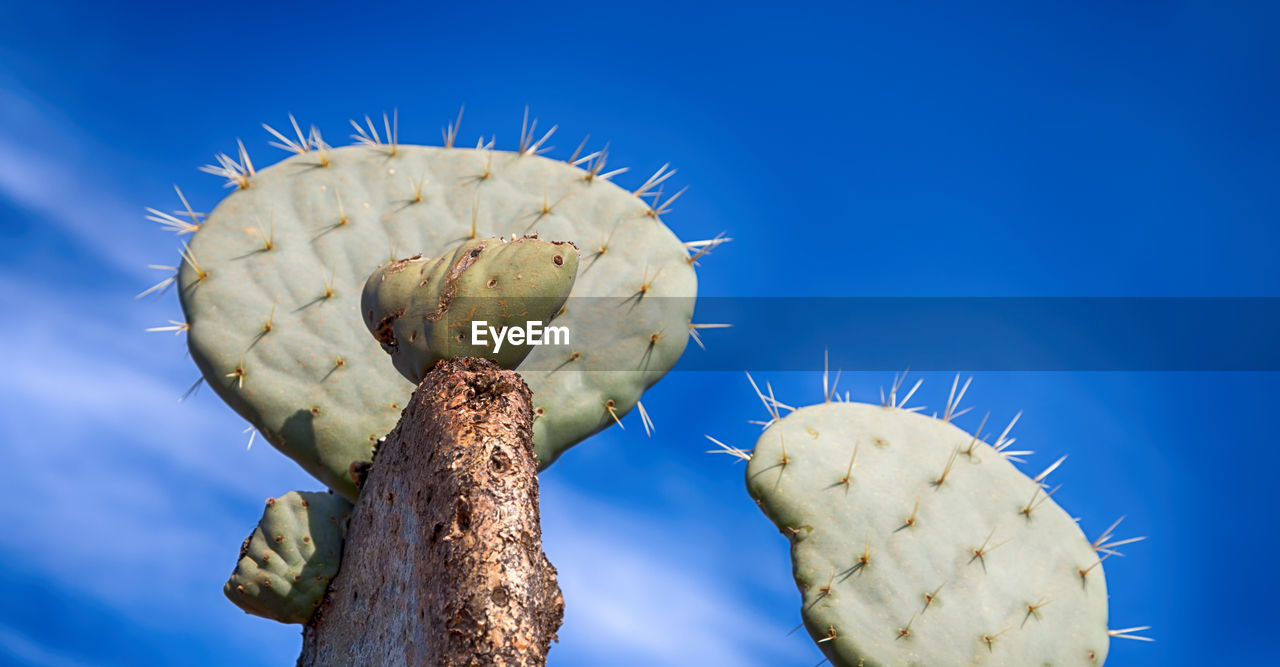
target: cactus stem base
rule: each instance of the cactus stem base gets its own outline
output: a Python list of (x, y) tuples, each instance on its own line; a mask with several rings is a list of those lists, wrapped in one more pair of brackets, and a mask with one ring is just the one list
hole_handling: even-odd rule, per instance
[(353, 512), (341, 566), (321, 607), (305, 629), (300, 666), (343, 664), (382, 665), (460, 665), (479, 664), (542, 665), (562, 620), (563, 601), (554, 570), (542, 551), (538, 504), (537, 463), (533, 448), (531, 393), (518, 374), (486, 360), (465, 358), (440, 361), (419, 385), (398, 424), (377, 451)]

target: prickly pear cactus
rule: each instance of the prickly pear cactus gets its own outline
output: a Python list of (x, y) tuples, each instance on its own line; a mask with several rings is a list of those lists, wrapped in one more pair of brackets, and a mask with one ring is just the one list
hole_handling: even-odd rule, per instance
[(305, 623), (322, 601), (330, 582), (338, 571), (347, 521), (353, 505), (340, 496), (324, 493), (291, 491), (278, 498), (268, 499), (260, 524), (243, 544), (237, 566), (224, 588), (225, 595), (245, 612), (286, 623)]
[[(551, 242), (532, 237), (521, 237), (508, 242), (501, 239), (478, 239), (462, 244), (452, 254), (431, 259), (419, 256), (382, 265), (370, 276), (364, 287), (361, 309), (367, 329), (391, 357), (396, 370), (417, 385), (439, 360), (460, 356), (483, 357), (494, 361), (504, 368), (514, 369), (535, 348), (521, 337), (520, 343), (503, 340), (490, 332), (506, 332), (508, 326), (527, 327), (532, 321), (547, 326), (565, 303), (577, 275), (578, 252), (571, 242)], [(473, 343), (473, 324), (485, 324), (483, 343)]]
[(362, 285), (386, 261), (416, 253), (439, 257), (474, 239), (532, 233), (576, 243), (583, 253), (569, 304), (555, 322), (572, 330), (571, 346), (539, 346), (518, 367), (536, 397), (535, 443), (541, 466), (546, 466), (570, 446), (614, 423), (637, 404), (641, 395), (676, 363), (688, 340), (697, 285), (692, 262), (720, 240), (684, 245), (659, 219), (673, 197), (660, 202), (657, 189), (672, 172), (661, 170), (633, 193), (610, 183), (602, 152), (563, 162), (539, 156), (541, 143), (522, 138), (520, 152), (454, 148), (451, 133), (443, 147), (401, 145), (378, 136), (360, 129), (359, 145), (332, 149), (314, 132), (295, 141), (276, 134), (295, 155), (267, 169), (255, 170), (242, 146), (238, 159), (220, 155), (220, 165), (207, 168), (228, 178), (234, 190), (202, 221), (187, 222), (156, 212), (156, 219), (180, 232), (194, 232), (177, 275), (191, 355), (213, 389), (270, 442), (335, 491), (353, 500), (358, 495), (349, 472), (352, 461), (370, 460), (375, 442), (393, 427), (414, 386), (395, 372), (378, 343), (365, 332), (360, 307)]
[(776, 419), (759, 438), (745, 472), (749, 493), (791, 542), (795, 578), (803, 597), (802, 615), (807, 629), (834, 665), (1086, 665), (1104, 662), (1108, 651), (1107, 588), (1098, 553), (1074, 521), (1049, 496), (1041, 481), (1026, 477), (995, 448), (948, 422), (895, 407), (844, 402), (830, 402), (802, 408)]

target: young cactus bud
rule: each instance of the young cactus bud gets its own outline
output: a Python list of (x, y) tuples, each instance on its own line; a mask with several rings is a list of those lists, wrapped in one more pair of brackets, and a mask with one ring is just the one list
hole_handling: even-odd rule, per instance
[(392, 262), (376, 269), (365, 283), (360, 308), (367, 328), (391, 357), (394, 365), (409, 381), (417, 383), (442, 359), (469, 356), (489, 359), (508, 369), (514, 369), (533, 349), (538, 340), (526, 333), (541, 330), (555, 317), (572, 289), (578, 269), (578, 249), (570, 242), (547, 242), (531, 236), (507, 241), (492, 238), (469, 241), (450, 254), (433, 259), (417, 257)]
[(224, 594), (234, 603), (248, 613), (285, 623), (306, 623), (322, 602), (330, 581), (338, 572), (347, 521), (353, 506), (344, 497), (327, 493), (291, 491), (278, 498), (269, 499), (257, 529), (244, 541), (237, 566), (224, 588)]

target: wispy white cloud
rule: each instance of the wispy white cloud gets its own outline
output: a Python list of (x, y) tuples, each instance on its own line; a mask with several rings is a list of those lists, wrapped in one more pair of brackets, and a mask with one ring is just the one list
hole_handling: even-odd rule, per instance
[(60, 229), (66, 237), (123, 274), (148, 277), (146, 265), (154, 261), (135, 235), (119, 233), (128, 225), (136, 224), (141, 228), (142, 208), (125, 203), (111, 189), (110, 161), (104, 157), (93, 163), (90, 157), (95, 150), (95, 141), (33, 97), (0, 87), (0, 196)]
[(6, 656), (13, 662), (9, 664), (22, 664), (43, 667), (79, 667), (85, 663), (69, 658), (14, 629), (0, 623), (0, 657)]
[(722, 561), (733, 550), (706, 540), (689, 539), (699, 531), (695, 521), (675, 517), (634, 513), (609, 506), (600, 498), (585, 496), (555, 484), (543, 484), (544, 547), (556, 568), (566, 603), (565, 622), (550, 655), (551, 664), (668, 665), (779, 665), (803, 661), (816, 654), (804, 633), (788, 637), (776, 619), (762, 615), (755, 600), (761, 586), (747, 575), (750, 570)]
[[(227, 651), (269, 664), (285, 662), (298, 649), (297, 629), (248, 617), (223, 599), (220, 586), (233, 565), (240, 542), (253, 526), (262, 499), (294, 488), (317, 489), (322, 486), (266, 444), (245, 452), (244, 423), (207, 391), (180, 405), (176, 400), (197, 375), (181, 337), (143, 333), (143, 328), (179, 318), (172, 297), (133, 301), (130, 296), (157, 279), (144, 265), (171, 251), (172, 240), (145, 225), (141, 208), (123, 201), (110, 152), (36, 98), (0, 82), (0, 196), (101, 264), (76, 266), (47, 280), (0, 266), (0, 348), (5, 351), (4, 382), (0, 383), (0, 450), (6, 462), (6, 501), (0, 504), (0, 555), (9, 566), (38, 578), (51, 593), (113, 611), (118, 633), (140, 637), (224, 637)], [(60, 643), (43, 645), (39, 639), (0, 626), (0, 663), (71, 665)], [(27, 248), (28, 256), (57, 259), (61, 248)], [(15, 606), (1, 606), (0, 621), (28, 613)], [(164, 645), (159, 639), (154, 646), (135, 646), (139, 657)]]
[[(222, 598), (221, 584), (233, 566), (240, 542), (256, 521), (262, 499), (294, 488), (318, 489), (322, 486), (266, 444), (245, 451), (244, 423), (209, 392), (182, 403), (176, 401), (197, 371), (184, 356), (183, 338), (142, 332), (175, 305), (162, 301), (133, 302), (127, 294), (103, 294), (101, 286), (89, 285), (82, 291), (54, 291), (43, 284), (0, 273), (0, 311), (10, 314), (0, 332), (0, 349), (6, 350), (5, 381), (0, 384), (0, 444), (6, 464), (6, 502), (0, 504), (0, 554), (9, 565), (38, 576), (50, 588), (110, 609), (134, 626), (119, 632), (226, 636), (229, 650), (235, 645), (266, 663), (297, 651), (297, 629), (248, 617)], [(20, 663), (60, 664), (58, 646), (42, 646), (33, 638), (0, 638)]]
[[(173, 364), (151, 356), (135, 318), (109, 319), (112, 308), (90, 303), (94, 296), (58, 295), (0, 278), (0, 310), (20, 314), (0, 330), (0, 349), (6, 350), (5, 381), (0, 387), (0, 434), (11, 475), (6, 484), (9, 497), (31, 501), (0, 504), (0, 547), (8, 558), (26, 558), (67, 585), (117, 605), (155, 597), (150, 587), (139, 586), (138, 576), (166, 580), (175, 594), (192, 589), (194, 575), (229, 570), (238, 538), (226, 534), (247, 533), (251, 526), (230, 507), (217, 505), (217, 498), (234, 499), (240, 507), (291, 488), (320, 487), (268, 446), (245, 452), (242, 422), (212, 396), (179, 405), (182, 381), (194, 369), (164, 373), (166, 366), (187, 365), (168, 340)], [(191, 489), (199, 488), (215, 497), (192, 498)], [(92, 568), (114, 576), (84, 576)]]

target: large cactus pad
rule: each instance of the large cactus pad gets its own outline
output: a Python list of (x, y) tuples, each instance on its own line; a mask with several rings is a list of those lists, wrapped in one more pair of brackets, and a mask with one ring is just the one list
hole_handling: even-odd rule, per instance
[(305, 623), (321, 603), (331, 580), (338, 572), (346, 528), (352, 505), (342, 497), (327, 493), (291, 491), (278, 498), (269, 499), (258, 526), (243, 544), (237, 566), (224, 588), (225, 595), (245, 612), (286, 623)]
[(363, 323), (359, 306), (363, 284), (386, 261), (414, 254), (441, 256), (472, 239), (539, 232), (545, 238), (575, 242), (583, 254), (569, 303), (555, 322), (572, 330), (571, 348), (539, 347), (518, 368), (534, 393), (536, 450), (544, 467), (575, 443), (613, 423), (676, 363), (686, 344), (697, 285), (688, 250), (659, 219), (654, 207), (590, 170), (525, 152), (410, 146), (362, 145), (302, 152), (271, 167), (235, 178), (239, 187), (216, 207), (195, 233), (179, 272), (180, 297), (187, 320), (191, 355), (217, 393), (271, 442), (334, 490), (354, 500), (357, 492), (348, 472), (352, 461), (369, 460), (376, 441), (393, 427), (414, 386), (399, 375)]
[(801, 408), (771, 425), (760, 437), (746, 470), (749, 493), (791, 541), (795, 580), (802, 591), (804, 624), (827, 656), (836, 666), (1001, 664), (1012, 665), (1088, 665), (1103, 662), (1109, 646), (1106, 585), (1098, 554), (1073, 520), (1048, 495), (1039, 482), (1024, 475), (991, 446), (950, 423), (889, 406), (836, 402)]

